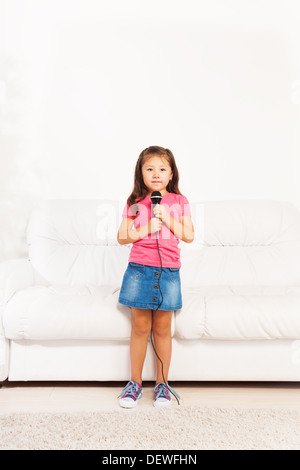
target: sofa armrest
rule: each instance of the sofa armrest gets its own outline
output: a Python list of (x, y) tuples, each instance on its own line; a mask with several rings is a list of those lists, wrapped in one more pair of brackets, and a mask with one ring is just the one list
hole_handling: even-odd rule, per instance
[(9, 344), (7, 339), (5, 338), (2, 321), (2, 315), (4, 304), (8, 302), (15, 292), (28, 287), (36, 285), (50, 285), (33, 267), (29, 259), (13, 259), (11, 260), (7, 260), (0, 262), (0, 381), (4, 381), (8, 376), (9, 354)]
[(33, 267), (29, 259), (13, 259), (11, 260), (7, 260), (0, 262), (0, 301), (2, 307), (18, 290), (37, 285), (50, 285)]

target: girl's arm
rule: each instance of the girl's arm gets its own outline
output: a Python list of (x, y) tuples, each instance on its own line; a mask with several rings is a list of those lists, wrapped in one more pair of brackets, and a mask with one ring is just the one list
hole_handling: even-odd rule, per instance
[(173, 233), (176, 237), (187, 243), (189, 243), (193, 242), (194, 238), (194, 228), (190, 216), (183, 216), (180, 218), (180, 222), (179, 222), (171, 216), (169, 215), (166, 219), (165, 223), (168, 227)]
[(177, 238), (187, 243), (191, 243), (194, 239), (194, 229), (191, 218), (190, 216), (180, 216), (180, 222), (173, 218), (168, 212), (164, 206), (160, 205), (156, 205), (153, 210), (154, 214), (162, 220), (162, 221), (173, 233)]
[(162, 221), (154, 216), (148, 223), (133, 230), (134, 219), (126, 218), (123, 219), (120, 226), (117, 237), (118, 242), (122, 245), (127, 244), (133, 243), (145, 237), (150, 233), (154, 233), (157, 231), (161, 230), (162, 225)]

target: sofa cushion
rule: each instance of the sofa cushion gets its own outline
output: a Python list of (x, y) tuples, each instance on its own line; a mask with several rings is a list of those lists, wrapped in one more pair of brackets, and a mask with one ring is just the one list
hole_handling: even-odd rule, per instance
[[(5, 305), (3, 315), (3, 324), (5, 335), (8, 339), (19, 340), (23, 339), (40, 340), (83, 339), (122, 340), (129, 340), (131, 335), (131, 308), (118, 303), (119, 289), (108, 286), (96, 286), (92, 285), (76, 286), (53, 286), (36, 286), (17, 291)], [(172, 335), (175, 328), (173, 318), (172, 327)]]
[(235, 291), (215, 288), (199, 290), (187, 289), (183, 290), (183, 308), (176, 312), (176, 320), (175, 337), (186, 339), (248, 340), (267, 339), (295, 339), (300, 337), (300, 287), (265, 288), (261, 287), (258, 289), (254, 287), (236, 289)]
[(51, 285), (82, 285), (86, 284), (120, 286), (127, 266), (131, 245), (119, 245), (117, 241), (117, 232), (121, 217), (121, 212), (118, 201), (110, 201), (87, 199), (59, 199), (41, 201), (32, 213), (27, 231), (27, 238), (29, 254), (29, 258), (33, 266)]
[(109, 287), (86, 286), (37, 286), (18, 291), (5, 306), (3, 316), (3, 323), (6, 337), (16, 340), (25, 339), (47, 340), (54, 339), (129, 339), (131, 334), (130, 309), (117, 303), (119, 293), (118, 289), (113, 290)]
[(192, 205), (193, 213), (193, 222), (195, 219), (195, 241), (189, 245), (181, 244), (181, 257), (182, 265), (181, 274), (183, 286), (199, 288), (205, 286), (264, 286), (300, 285), (300, 214), (298, 209), (288, 202), (274, 201), (215, 201)]

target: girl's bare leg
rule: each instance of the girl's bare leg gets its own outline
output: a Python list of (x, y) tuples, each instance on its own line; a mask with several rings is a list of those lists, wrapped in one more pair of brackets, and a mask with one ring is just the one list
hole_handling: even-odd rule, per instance
[(171, 359), (172, 348), (171, 333), (171, 329), (172, 311), (168, 311), (158, 310), (155, 314), (153, 320), (153, 332), (155, 349), (163, 364), (163, 375), (162, 372), (162, 364), (156, 356), (157, 372), (157, 376), (156, 383), (160, 382), (164, 382), (164, 378), (168, 384), (168, 376)]
[(151, 324), (152, 310), (144, 309), (138, 309), (132, 307), (131, 310), (132, 330), (131, 333), (130, 350), (131, 372), (131, 380), (142, 384), (142, 371), (144, 363), (146, 353), (149, 334), (151, 330)]

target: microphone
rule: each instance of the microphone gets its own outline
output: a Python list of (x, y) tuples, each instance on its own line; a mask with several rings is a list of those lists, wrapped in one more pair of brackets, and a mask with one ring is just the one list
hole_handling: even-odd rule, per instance
[(160, 204), (162, 197), (161, 193), (158, 191), (153, 191), (151, 194), (151, 201), (153, 206), (158, 205), (156, 204)]
[(154, 191), (153, 193), (152, 191), (151, 197), (151, 201), (153, 205), (160, 204), (162, 197), (161, 193), (158, 191)]

